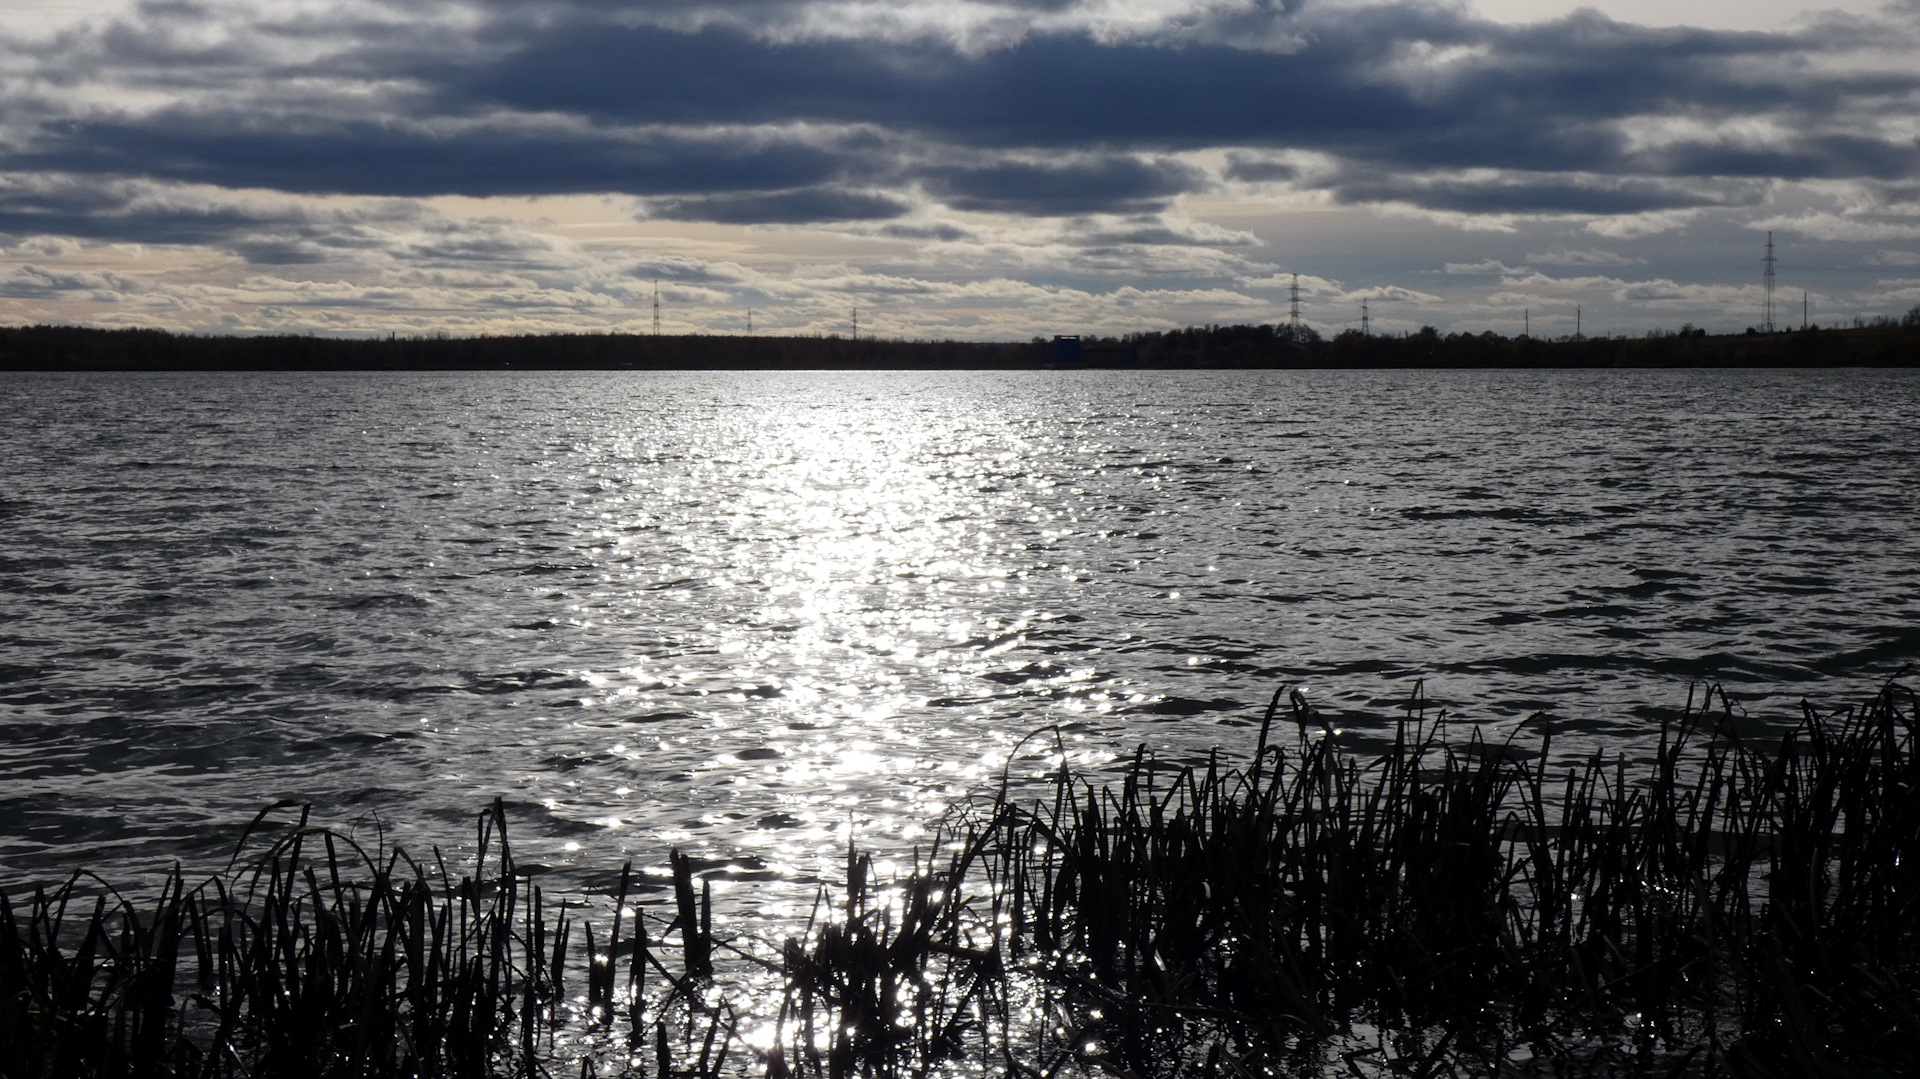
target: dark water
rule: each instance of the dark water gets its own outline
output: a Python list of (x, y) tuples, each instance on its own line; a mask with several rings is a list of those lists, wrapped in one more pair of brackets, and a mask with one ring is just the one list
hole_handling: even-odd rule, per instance
[(895, 856), (922, 842), (944, 808), (995, 774), (1029, 730), (1063, 723), (1068, 751), (1093, 763), (1145, 742), (1179, 757), (1238, 747), (1277, 682), (1301, 683), (1363, 745), (1422, 676), (1433, 698), (1496, 733), (1543, 709), (1568, 750), (1633, 751), (1696, 679), (1720, 679), (1757, 715), (1786, 715), (1797, 699), (1851, 700), (1920, 654), (1915, 476), (1920, 474), (1920, 376), (1907, 372), (1088, 373), (4, 376), (0, 404), (0, 880), (46, 879), (84, 865), (112, 879), (140, 878), (177, 859), (214, 869), (259, 807), (278, 798), (312, 801), (320, 818), (416, 845), (469, 841), (476, 810), (504, 798), (520, 854), (579, 884), (629, 858), (657, 866), (670, 842), (735, 867), (734, 878), (802, 878), (837, 857), (847, 836)]

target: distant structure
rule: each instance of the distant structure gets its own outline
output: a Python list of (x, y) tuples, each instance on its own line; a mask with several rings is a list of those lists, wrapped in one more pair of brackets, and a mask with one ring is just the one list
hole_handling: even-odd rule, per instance
[(852, 307), (852, 339), (858, 341), (858, 311), (857, 304)]
[(1056, 335), (1053, 339), (1053, 359), (1056, 364), (1076, 364), (1082, 359), (1081, 338), (1077, 335)]
[(1523, 308), (1523, 336), (1530, 336), (1530, 308)]
[(1292, 278), (1292, 283), (1290, 287), (1290, 317), (1289, 322), (1290, 326), (1297, 330), (1300, 322), (1300, 296), (1298, 280), (1298, 273), (1293, 273)]
[(652, 334), (657, 337), (660, 333), (661, 325), (660, 304), (657, 278), (653, 283), (652, 316)]
[(1773, 307), (1773, 300), (1775, 281), (1775, 257), (1771, 231), (1768, 231), (1763, 265), (1764, 301), (1764, 314), (1762, 322), (1762, 332), (1771, 333), (1775, 331)]
[(1802, 330), (1808, 329), (1808, 295), (1807, 291), (1803, 289), (1803, 307)]
[(1576, 341), (1582, 339), (1582, 307), (1576, 304), (1576, 329), (1574, 337)]
[(1364, 298), (1362, 302), (1361, 325), (1361, 332), (1363, 337), (1370, 336), (1370, 324), (1368, 303)]
[(753, 332), (753, 309), (750, 305), (747, 315), (746, 333), (751, 336)]

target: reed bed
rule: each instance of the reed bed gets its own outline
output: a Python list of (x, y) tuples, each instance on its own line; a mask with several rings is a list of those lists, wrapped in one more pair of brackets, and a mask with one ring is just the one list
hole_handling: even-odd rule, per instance
[[(1810, 709), (1778, 743), (1753, 745), (1734, 734), (1732, 702), (1712, 691), (1662, 728), (1650, 769), (1596, 759), (1556, 769), (1545, 734), (1527, 755), (1514, 742), (1450, 741), (1415, 701), (1384, 755), (1358, 760), (1301, 697), (1275, 698), (1249, 769), (1183, 768), (1167, 778), (1142, 754), (1114, 785), (1062, 776), (1049, 806), (1000, 822), (1019, 941), (1034, 949), (1046, 982), (1067, 992), (1084, 1057), (1138, 1075), (1307, 1073), (1719, 1073), (1748, 1076), (1920, 1074), (1920, 767), (1914, 755), (1914, 696), (1890, 685), (1864, 707), (1823, 716)], [(1295, 735), (1277, 745), (1276, 721)]]
[[(132, 902), (85, 873), (21, 903), (0, 891), (0, 1074), (7, 1077), (152, 1076), (497, 1076), (547, 1074), (553, 1060), (574, 1057), (589, 1071), (607, 1055), (617, 996), (626, 1004), (619, 1054), (631, 1064), (650, 1051), (658, 1074), (719, 1074), (732, 1036), (732, 1016), (704, 999), (711, 944), (709, 907), (694, 899), (686, 861), (675, 858), (678, 911), (666, 928), (680, 945), (665, 955), (636, 915), (621, 918), (632, 868), (624, 869), (613, 915), (597, 948), (589, 921), (546, 898), (531, 875), (515, 868), (499, 804), (479, 817), (475, 868), (456, 878), (443, 863), (423, 867), (401, 851), (378, 859), (347, 838), (307, 824), (307, 813), (243, 867), (189, 889), (177, 870), (150, 904)], [(666, 988), (647, 997), (649, 970)], [(569, 974), (581, 993), (569, 998)]]
[[(1823, 715), (1811, 708), (1777, 741), (1739, 738), (1732, 703), (1711, 690), (1662, 727), (1651, 763), (1557, 763), (1543, 727), (1491, 745), (1413, 701), (1384, 752), (1360, 756), (1298, 694), (1275, 693), (1250, 764), (1169, 768), (1140, 752), (1113, 779), (1059, 766), (1044, 797), (1023, 802), (1008, 782), (963, 808), (902, 878), (881, 880), (857, 849), (801, 934), (775, 945), (715, 934), (710, 898), (686, 857), (670, 855), (671, 895), (647, 911), (630, 865), (609, 896), (556, 901), (514, 862), (498, 805), (481, 815), (469, 872), (366, 850), (301, 818), (220, 876), (191, 888), (177, 872), (151, 901), (135, 903), (85, 875), (25, 898), (0, 894), (0, 1077), (109, 1076), (961, 1075), (1167, 1077), (1190, 1075), (1551, 1075), (1908, 1076), (1920, 1074), (1920, 772), (1914, 751), (1915, 695), (1891, 683), (1864, 705)], [(752, 1015), (727, 1002), (759, 999)]]

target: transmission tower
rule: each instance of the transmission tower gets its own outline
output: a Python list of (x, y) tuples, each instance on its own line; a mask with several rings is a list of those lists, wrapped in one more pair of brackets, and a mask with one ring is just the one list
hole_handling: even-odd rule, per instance
[(1523, 335), (1530, 337), (1530, 308), (1523, 308)]
[(750, 305), (747, 315), (747, 323), (746, 330), (748, 335), (752, 335), (753, 331), (753, 325), (752, 320), (753, 310)]
[(1774, 332), (1773, 299), (1775, 280), (1775, 257), (1773, 253), (1774, 246), (1770, 230), (1767, 235), (1766, 253), (1763, 259), (1764, 305), (1764, 316), (1761, 331), (1768, 333)]
[(1580, 340), (1582, 337), (1582, 309), (1580, 305), (1576, 305), (1576, 325), (1575, 340)]
[(1290, 290), (1290, 326), (1297, 330), (1300, 320), (1300, 294), (1298, 280), (1298, 273), (1293, 273)]
[(1363, 299), (1362, 304), (1361, 330), (1363, 337), (1370, 336), (1370, 326), (1368, 302)]
[(858, 313), (857, 304), (852, 307), (852, 339), (858, 341)]
[(658, 283), (656, 279), (653, 284), (652, 315), (652, 334), (657, 337), (660, 333), (661, 321)]

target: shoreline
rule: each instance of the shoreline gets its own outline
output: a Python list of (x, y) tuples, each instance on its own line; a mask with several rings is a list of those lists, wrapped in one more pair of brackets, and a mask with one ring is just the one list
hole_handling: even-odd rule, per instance
[(66, 326), (0, 327), (0, 371), (832, 370), (1276, 369), (1280, 370), (1706, 368), (1920, 367), (1920, 315), (1854, 327), (1708, 336), (1694, 331), (1632, 337), (1585, 337), (1553, 340), (1431, 331), (1397, 337), (1346, 332), (1326, 341), (1310, 330), (1283, 326), (1220, 326), (1072, 340), (1072, 348), (1038, 338), (1026, 342), (914, 341), (861, 338), (698, 335), (572, 334), (512, 337), (339, 338), (302, 336), (203, 337), (147, 329), (107, 330)]

